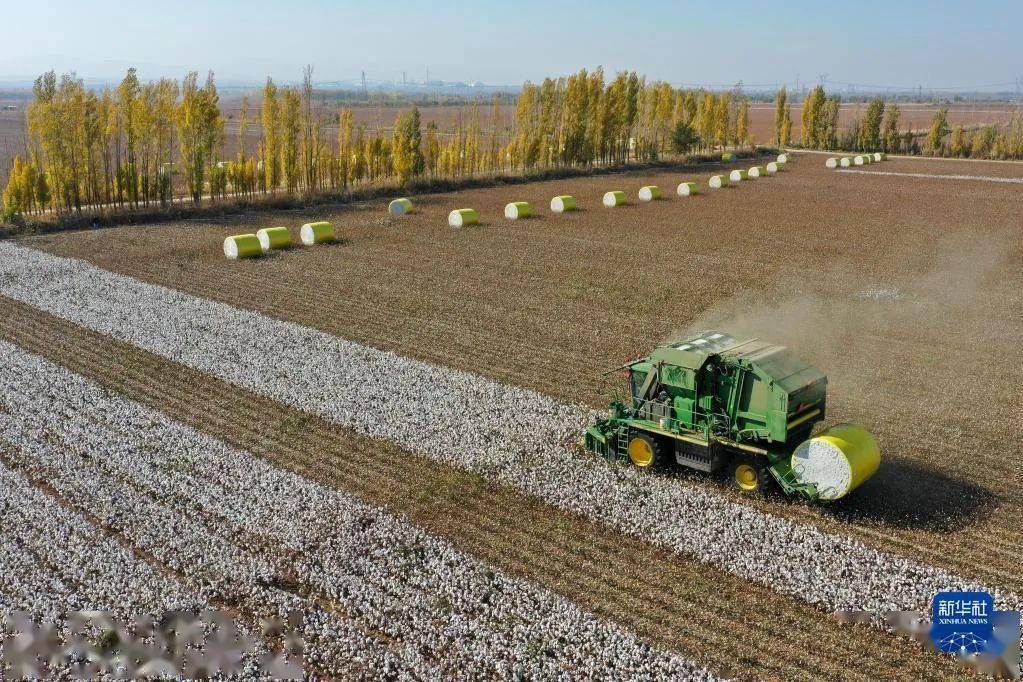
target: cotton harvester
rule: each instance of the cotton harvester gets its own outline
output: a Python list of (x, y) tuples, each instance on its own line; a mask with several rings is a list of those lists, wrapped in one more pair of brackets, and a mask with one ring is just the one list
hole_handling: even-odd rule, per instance
[(754, 339), (737, 339), (723, 332), (709, 331), (654, 349), (649, 356), (635, 360), (608, 373), (626, 372), (629, 397), (617, 396), (610, 406), (610, 415), (588, 428), (583, 445), (596, 454), (647, 469), (679, 465), (706, 472), (727, 472), (734, 486), (745, 492), (761, 491), (773, 481), (787, 494), (811, 500), (837, 500), (869, 479), (879, 467), (880, 453), (874, 437), (862, 427), (842, 423), (811, 437), (814, 425), (825, 418), (827, 377), (786, 348)]

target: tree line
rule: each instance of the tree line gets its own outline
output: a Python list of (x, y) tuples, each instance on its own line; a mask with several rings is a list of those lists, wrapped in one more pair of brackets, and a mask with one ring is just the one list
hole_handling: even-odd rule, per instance
[[(71, 74), (43, 73), (33, 84), (33, 99), (27, 109), (27, 143), (23, 153), (15, 158), (3, 197), (6, 214), (42, 212), (79, 213), (87, 209), (166, 206), (178, 199), (197, 203), (259, 195), (305, 196), (385, 180), (404, 184), (420, 178), (458, 178), (497, 172), (532, 172), (562, 167), (651, 162), (673, 154), (751, 144), (748, 98), (739, 89), (723, 93), (679, 89), (625, 71), (608, 80), (601, 69), (524, 85), (510, 120), (502, 118), (502, 96), (495, 95), (488, 106), (476, 100), (444, 131), (433, 121), (424, 126), (416, 106), (400, 111), (392, 133), (373, 131), (355, 121), (352, 109), (342, 105), (328, 112), (315, 105), (311, 67), (306, 68), (300, 86), (280, 86), (268, 77), (256, 110), (245, 97), (238, 112), (236, 155), (227, 159), (225, 152), (225, 118), (212, 71), (202, 83), (193, 71), (180, 80), (162, 79), (144, 84), (132, 68), (116, 88), (93, 91)], [(258, 127), (258, 143), (250, 142), (249, 131)]]
[[(808, 149), (899, 153), (986, 159), (1023, 159), (1023, 116), (1015, 114), (1008, 124), (1001, 125), (989, 124), (967, 128), (961, 125), (951, 128), (948, 123), (948, 107), (938, 108), (925, 137), (910, 129), (900, 131), (901, 111), (899, 106), (876, 97), (869, 101), (863, 116), (840, 128), (837, 122), (841, 100), (838, 95), (828, 96), (820, 84), (808, 93), (801, 112), (801, 146)], [(786, 104), (787, 94), (783, 87), (776, 96), (776, 143), (787, 146), (791, 141), (790, 105)]]

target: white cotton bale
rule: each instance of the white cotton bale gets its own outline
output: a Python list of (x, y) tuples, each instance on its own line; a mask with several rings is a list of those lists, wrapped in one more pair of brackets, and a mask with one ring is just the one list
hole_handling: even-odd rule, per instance
[(839, 167), (840, 159), (836, 157), (826, 159), (826, 168), (830, 169), (834, 169)]
[(861, 166), (866, 164), (865, 156), (861, 155), (857, 155), (853, 160), (855, 165), (857, 166)]
[(728, 178), (723, 175), (714, 175), (709, 179), (708, 184), (710, 188), (715, 189), (719, 189), (725, 187), (729, 184)]
[(651, 185), (642, 187), (639, 191), (638, 196), (641, 201), (647, 202), (662, 199), (662, 193), (659, 186)]
[(729, 177), (729, 182), (740, 182), (748, 179), (748, 171), (743, 169), (737, 169), (730, 172)]
[(875, 160), (878, 161), (886, 161), (887, 159), (887, 154), (882, 152), (879, 152), (875, 154)]
[(853, 165), (854, 161), (851, 157), (846, 156), (841, 158), (839, 164), (842, 168), (847, 168)]
[(256, 236), (259, 241), (262, 251), (266, 253), (272, 250), (283, 249), (291, 247), (292, 243), (292, 237), (290, 231), (285, 227), (274, 227), (270, 228), (264, 228), (257, 231)]
[(469, 225), (474, 225), (478, 223), (478, 213), (475, 209), (469, 208), (452, 210), (449, 214), (448, 222), (450, 227), (459, 228)]
[(308, 246), (317, 244), (333, 242), (335, 238), (334, 228), (330, 222), (322, 221), (302, 225), (300, 229), (300, 239), (303, 244)]
[(561, 213), (576, 210), (577, 206), (576, 200), (573, 196), (567, 195), (560, 195), (555, 197), (551, 200), (550, 207), (551, 211), (557, 213)]
[(615, 207), (627, 204), (627, 194), (623, 191), (618, 190), (616, 191), (609, 191), (604, 194), (602, 202), (605, 207)]
[(413, 207), (411, 200), (405, 196), (391, 201), (388, 206), (388, 213), (393, 216), (398, 216), (403, 215), (412, 211)]
[(513, 220), (530, 217), (532, 214), (532, 208), (530, 203), (525, 201), (509, 202), (505, 207), (504, 212), (505, 218)]
[(863, 155), (864, 165), (869, 165), (873, 163), (874, 163), (873, 155), (871, 154), (867, 154)]
[(779, 170), (779, 165), (773, 161), (766, 164), (765, 169), (767, 174), (771, 175), (776, 174)]
[(698, 185), (694, 182), (681, 182), (677, 188), (677, 194), (680, 196), (690, 196), (698, 194)]
[(880, 452), (875, 439), (865, 428), (851, 424), (838, 424), (803, 442), (793, 452), (790, 464), (799, 481), (814, 484), (822, 500), (834, 500), (843, 497), (872, 476), (880, 466)]
[(748, 178), (756, 179), (765, 177), (766, 171), (763, 166), (753, 166), (748, 171)]
[(791, 159), (789, 153), (783, 153), (778, 155), (777, 159), (777, 163), (784, 164), (788, 163)]
[(233, 260), (256, 257), (262, 254), (263, 250), (256, 234), (246, 234), (230, 236), (226, 238), (223, 244), (223, 249), (225, 256), (229, 259)]

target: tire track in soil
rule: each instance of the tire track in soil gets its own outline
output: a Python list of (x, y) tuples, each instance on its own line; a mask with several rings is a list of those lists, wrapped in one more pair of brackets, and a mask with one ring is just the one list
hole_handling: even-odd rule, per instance
[(175, 419), (318, 482), (339, 488), (398, 514), (515, 577), (528, 579), (551, 589), (601, 617), (618, 623), (653, 645), (687, 654), (720, 674), (756, 679), (825, 676), (835, 679), (936, 679), (965, 673), (954, 661), (928, 653), (919, 645), (870, 626), (840, 624), (833, 617), (809, 605), (749, 583), (733, 575), (674, 555), (667, 551), (466, 473), (402, 450), (392, 444), (349, 432), (318, 417), (287, 407), (175, 363), (76, 326), (9, 299), (2, 299), (9, 312), (0, 322), (0, 336)]

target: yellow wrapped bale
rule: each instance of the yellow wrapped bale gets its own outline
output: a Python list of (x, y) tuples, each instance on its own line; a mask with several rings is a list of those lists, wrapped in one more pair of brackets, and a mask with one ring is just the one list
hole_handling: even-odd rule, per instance
[(647, 202), (662, 199), (662, 192), (659, 186), (651, 185), (649, 186), (644, 186), (639, 190), (638, 197), (641, 201)]
[(334, 242), (335, 238), (334, 228), (330, 222), (322, 221), (302, 225), (300, 229), (300, 239), (303, 245), (311, 245)]
[(576, 200), (573, 196), (567, 195), (560, 195), (553, 198), (550, 203), (551, 212), (560, 213), (576, 210), (577, 206)]
[(513, 220), (530, 217), (532, 214), (532, 208), (530, 203), (525, 201), (518, 201), (509, 203), (505, 206), (504, 213), (505, 217)]
[(743, 169), (737, 169), (732, 171), (729, 175), (729, 182), (740, 182), (748, 179), (748, 171)]
[(730, 153), (726, 152), (724, 152), (721, 156), (721, 160), (726, 163), (729, 162), (733, 161), (734, 157), (734, 155)]
[(268, 252), (272, 250), (289, 248), (292, 244), (292, 236), (289, 230), (285, 227), (280, 227), (265, 228), (261, 229), (256, 232), (256, 236), (264, 253)]
[(388, 206), (388, 211), (390, 215), (395, 216), (403, 215), (412, 211), (413, 207), (411, 200), (405, 197), (401, 197), (391, 201)]
[(713, 175), (709, 180), (708, 184), (710, 188), (715, 189), (719, 189), (725, 187), (729, 184), (728, 178), (724, 175)]
[(698, 185), (694, 182), (681, 182), (677, 188), (677, 194), (680, 196), (689, 196), (698, 194)]
[(459, 228), (465, 226), (478, 224), (479, 214), (475, 209), (469, 208), (452, 210), (449, 214), (448, 222), (450, 227)]
[(256, 235), (250, 233), (240, 235), (230, 236), (225, 239), (223, 246), (224, 253), (227, 258), (234, 260), (248, 258), (252, 258), (261, 255), (263, 252), (260, 242)]
[(875, 153), (875, 160), (881, 162), (879, 161), (883, 161), (887, 160), (887, 154), (882, 152), (877, 152), (879, 153)]
[(838, 424), (800, 444), (795, 450), (791, 458), (791, 466), (799, 481), (814, 484), (822, 500), (834, 500), (843, 497), (870, 478), (880, 466), (880, 453), (876, 440), (865, 428), (851, 424)]
[(603, 205), (606, 207), (614, 207), (624, 205), (628, 203), (627, 196), (624, 191), (609, 191), (604, 194), (603, 199)]

